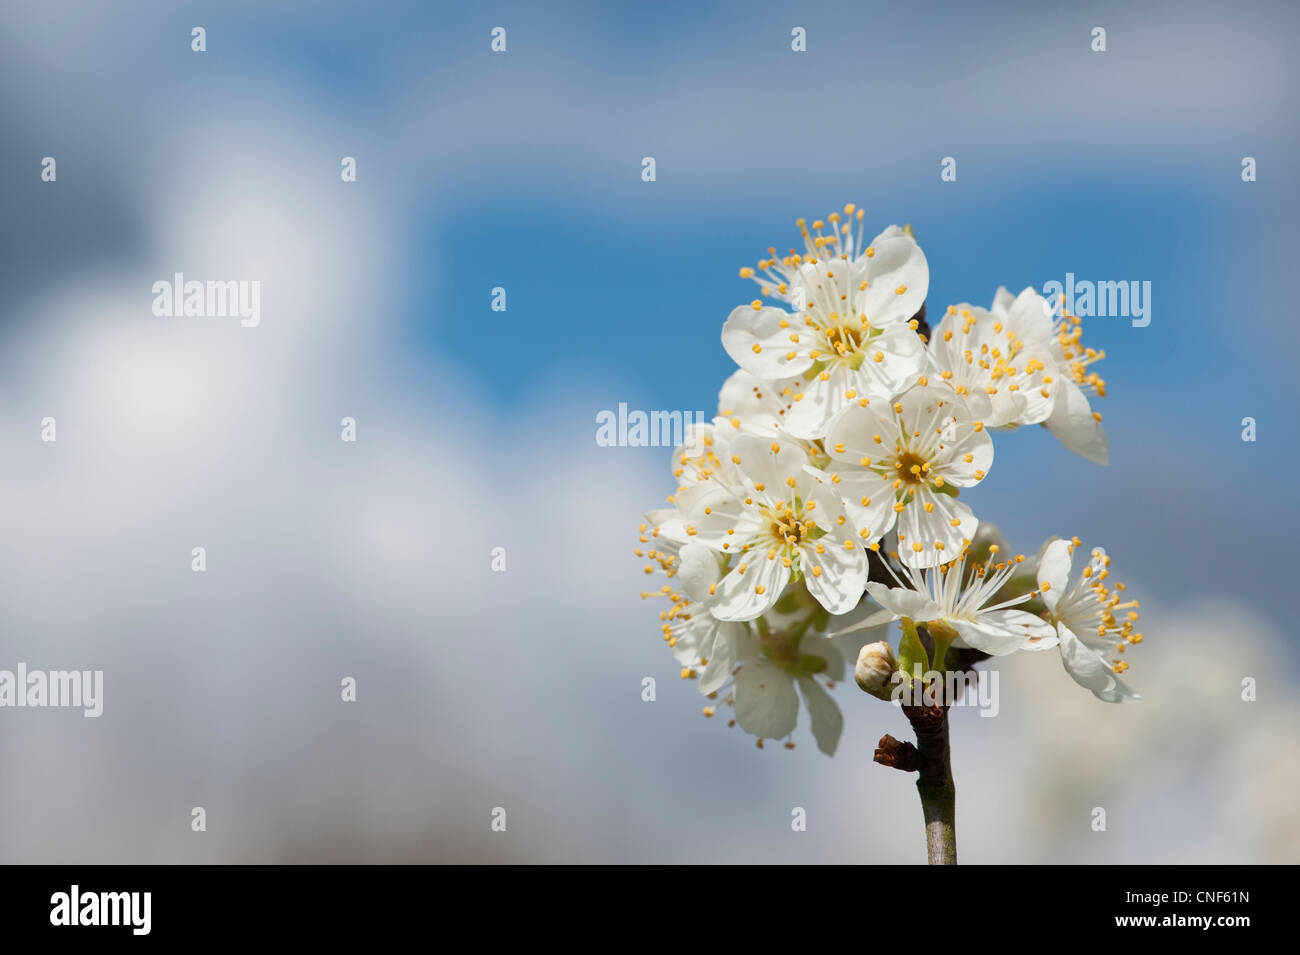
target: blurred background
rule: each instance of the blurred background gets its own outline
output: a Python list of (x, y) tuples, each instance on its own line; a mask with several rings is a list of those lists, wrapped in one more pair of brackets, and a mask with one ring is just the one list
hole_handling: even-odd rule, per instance
[[(835, 692), (847, 724), (835, 758), (818, 753), (803, 722), (790, 752), (702, 718), (696, 685), (679, 681), (632, 549), (639, 517), (672, 491), (667, 448), (597, 447), (595, 414), (618, 407), (712, 411), (731, 365), (718, 340), (724, 316), (755, 293), (736, 270), (797, 239), (794, 223), (857, 202), (870, 229), (911, 222), (930, 262), (930, 310), (1064, 278), (1151, 281), (1151, 322), (1085, 320), (1085, 342), (1104, 348), (1111, 466), (1092, 467), (1037, 429), (996, 437), (997, 461), (970, 503), (1028, 554), (1052, 533), (1104, 545), (1142, 607), (1145, 643), (1128, 655), (1140, 705), (1106, 706), (1072, 683), (1052, 653), (1001, 660), (1001, 713), (954, 712), (960, 858), (967, 862), (1300, 862), (1297, 646), (1288, 560), (1297, 534), (1294, 269), (1297, 229), (1296, 7), (1287, 4), (775, 3), (109, 3), (57, 1), (0, 6), (0, 669), (103, 669), (104, 711), (0, 709), (0, 862), (924, 862), (924, 838), (912, 777), (871, 763), (878, 737), (908, 732), (902, 715), (846, 685)], [(261, 281), (261, 323), (153, 316), (151, 284), (173, 276)], [(342, 157), (356, 157), (357, 182), (340, 181)], [(957, 159), (957, 182), (940, 181), (941, 158)], [(342, 417), (357, 419), (357, 442), (340, 441)], [(791, 808), (807, 810), (808, 831), (791, 832)], [(57, 443), (40, 441), (44, 417), (57, 418)], [(207, 548), (207, 572), (191, 572), (193, 547)], [(357, 680), (357, 702), (340, 701), (342, 678)], [(490, 831), (493, 808), (507, 809), (507, 832)], [(57, 182), (40, 180), (44, 156), (56, 157)], [(206, 808), (207, 832), (190, 831), (194, 806)], [(192, 27), (205, 27), (207, 52), (191, 51)], [(1107, 809), (1107, 832), (1092, 832), (1092, 808)], [(1257, 160), (1258, 182), (1241, 181), (1245, 156)], [(506, 53), (489, 49), (496, 26), (507, 29)], [(492, 572), (492, 548), (506, 548), (507, 571)], [(1258, 680), (1258, 701), (1241, 701), (1246, 676)]]

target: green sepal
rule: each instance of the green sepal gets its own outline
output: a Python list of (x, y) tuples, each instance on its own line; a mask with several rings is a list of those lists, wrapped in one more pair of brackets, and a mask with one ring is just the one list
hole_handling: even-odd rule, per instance
[(930, 671), (929, 657), (917, 631), (916, 625), (911, 619), (904, 617), (901, 621), (903, 635), (900, 641), (898, 653), (898, 669), (908, 675), (912, 674), (915, 664), (920, 663), (922, 673)]
[(773, 611), (779, 614), (791, 614), (798, 610), (802, 604), (800, 595), (796, 589), (788, 587), (786, 592), (773, 606)]
[(951, 644), (960, 636), (954, 629), (939, 621), (933, 621), (925, 625), (935, 647), (932, 670), (942, 672), (947, 651)]
[(804, 380), (810, 382), (816, 378), (826, 367), (829, 362), (822, 360), (818, 360), (807, 370), (803, 374)]
[(810, 654), (802, 654), (799, 656), (797, 668), (799, 675), (809, 676), (814, 674), (823, 672), (827, 667), (827, 660), (823, 657)]

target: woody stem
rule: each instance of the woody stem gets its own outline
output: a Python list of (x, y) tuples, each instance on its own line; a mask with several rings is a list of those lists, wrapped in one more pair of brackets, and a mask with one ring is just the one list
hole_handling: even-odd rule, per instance
[(951, 773), (948, 720), (948, 707), (939, 705), (902, 706), (916, 734), (917, 744), (902, 743), (887, 735), (882, 738), (875, 754), (875, 761), (906, 771), (919, 771), (917, 787), (921, 801), (926, 831), (928, 863), (934, 865), (956, 865), (955, 808), (955, 787)]

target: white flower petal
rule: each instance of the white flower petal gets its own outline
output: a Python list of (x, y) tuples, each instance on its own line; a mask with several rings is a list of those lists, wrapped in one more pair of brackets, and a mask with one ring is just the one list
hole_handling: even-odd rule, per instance
[(943, 477), (945, 481), (958, 487), (969, 487), (977, 485), (987, 474), (992, 465), (994, 456), (993, 443), (987, 428), (976, 432), (971, 425), (959, 421), (951, 426), (956, 439), (946, 442), (939, 463), (933, 467), (933, 472)]
[(748, 733), (763, 738), (783, 738), (792, 732), (796, 724), (798, 709), (798, 698), (791, 678), (777, 667), (760, 658), (744, 662), (737, 674), (734, 685), (735, 717), (740, 727)]
[[(701, 484), (699, 492), (692, 494), (688, 509), (681, 519), (681, 532), (688, 539), (727, 553), (734, 553), (759, 530), (759, 513), (755, 508), (746, 506), (743, 500), (730, 491), (715, 485)], [(680, 493), (676, 496), (681, 500), (684, 495)]]
[[(875, 472), (862, 470), (831, 471), (822, 488), (836, 496), (857, 540), (865, 547), (877, 541), (893, 527), (896, 516), (894, 508), (895, 497), (891, 483)], [(838, 477), (838, 481), (830, 480), (831, 476)]]
[(684, 667), (696, 666), (701, 655), (701, 648), (707, 643), (711, 644), (720, 623), (706, 612), (702, 611), (684, 622), (679, 619), (673, 626), (674, 641), (671, 650), (675, 659)]
[(765, 306), (756, 309), (747, 305), (735, 308), (724, 324), (721, 337), (724, 348), (737, 365), (760, 378), (777, 379), (802, 373), (814, 363), (804, 348), (792, 359), (787, 356), (794, 350), (789, 339), (790, 329), (799, 321), (798, 317), (780, 308)]
[(881, 436), (882, 442), (891, 439), (897, 427), (892, 410), (884, 403), (874, 403), (862, 406), (854, 402), (844, 408), (828, 425), (825, 442), (826, 450), (834, 460), (859, 467), (864, 466), (861, 459), (875, 460), (881, 457), (887, 447), (892, 451), (892, 444), (886, 446), (873, 440), (876, 435)]
[[(891, 610), (887, 609), (879, 609), (859, 621), (832, 632), (831, 637), (836, 638), (880, 630), (887, 633), (889, 624), (899, 619), (899, 615)], [(886, 639), (882, 635), (874, 639)]]
[(742, 368), (734, 372), (723, 385), (719, 394), (719, 413), (726, 421), (739, 420), (741, 430), (751, 433), (772, 436), (776, 435), (784, 417), (784, 407), (787, 401), (781, 394), (782, 389), (795, 382), (802, 382), (798, 377), (774, 381), (757, 378)]
[(919, 311), (928, 293), (929, 271), (924, 253), (914, 239), (891, 226), (875, 238), (869, 246), (872, 254), (859, 259), (867, 286), (855, 299), (854, 305), (859, 313), (864, 313), (873, 325), (879, 326), (908, 321)]
[(772, 499), (788, 500), (793, 489), (806, 485), (810, 480), (803, 470), (808, 463), (807, 455), (801, 446), (794, 442), (757, 435), (740, 434), (731, 442), (730, 450), (734, 458), (740, 458), (739, 467), (751, 485)]
[(1053, 626), (1040, 618), (1026, 612), (1015, 610), (1001, 610), (981, 613), (976, 621), (953, 620), (949, 622), (968, 646), (996, 656), (1006, 655), (1022, 648), (1030, 637), (1046, 638), (1055, 635)]
[(893, 615), (893, 619), (906, 618), (919, 622), (923, 622), (939, 618), (943, 612), (941, 608), (927, 596), (909, 588), (892, 588), (877, 582), (867, 582), (866, 588), (872, 599), (886, 611)]
[[(1035, 351), (1046, 350), (1054, 335), (1054, 318), (1051, 304), (1032, 287), (1026, 287), (1010, 302), (1005, 305), (1006, 324), (1014, 330), (1018, 338)], [(994, 308), (998, 308), (998, 298), (995, 298)], [(999, 288), (999, 297), (1006, 290)]]
[[(1016, 365), (1023, 369), (1033, 362), (1041, 364), (1042, 368), (1030, 375), (1021, 375), (1021, 389), (1018, 393), (1024, 406), (1012, 423), (1015, 427), (1043, 423), (1049, 418), (1055, 405), (1056, 398), (1065, 374), (1057, 368), (1055, 361), (1047, 351), (1033, 353), (1023, 352), (1017, 356)], [(1045, 376), (1054, 380), (1049, 384), (1044, 381)]]
[(741, 625), (735, 623), (719, 622), (712, 639), (702, 650), (702, 655), (708, 660), (699, 682), (699, 689), (702, 695), (707, 695), (720, 689), (729, 677), (735, 665), (737, 653), (738, 634), (744, 633)]
[(882, 333), (866, 342), (863, 347), (868, 356), (857, 370), (850, 372), (847, 381), (849, 387), (873, 400), (887, 401), (910, 385), (927, 365), (927, 354), (925, 346), (916, 332), (905, 324), (885, 328)]
[[(1002, 386), (995, 395), (989, 396), (989, 413), (984, 420), (988, 428), (1002, 428), (1018, 426), (1027, 417), (1028, 399), (1025, 393), (1018, 391), (1013, 392)], [(1040, 397), (1040, 402), (1034, 407), (1043, 410), (1045, 418), (1050, 411), (1050, 399)]]
[(1068, 628), (1063, 625), (1058, 625), (1062, 661), (1067, 671), (1076, 683), (1090, 690), (1097, 698), (1107, 702), (1132, 702), (1141, 697), (1124, 684), (1114, 672), (1110, 664), (1095, 650), (1087, 646)]
[[(911, 500), (897, 518), (900, 561), (911, 567), (933, 567), (954, 559), (962, 553), (965, 542), (973, 539), (979, 522), (969, 507), (954, 497), (936, 492), (924, 484), (915, 491)], [(919, 542), (921, 549), (915, 547)]]
[(1099, 421), (1095, 419), (1086, 396), (1074, 382), (1061, 379), (1056, 393), (1052, 412), (1045, 423), (1048, 428), (1068, 449), (1094, 463), (1104, 465), (1108, 464), (1108, 439)]
[(712, 599), (708, 588), (721, 580), (722, 574), (715, 551), (707, 545), (693, 541), (681, 547), (678, 557), (677, 577), (685, 594), (693, 601), (707, 603)]
[(829, 756), (834, 754), (843, 729), (843, 716), (833, 699), (821, 685), (810, 677), (799, 678), (799, 686), (811, 719), (811, 727), (819, 750)]
[(803, 548), (804, 577), (809, 591), (827, 611), (833, 614), (843, 614), (854, 608), (863, 594), (868, 572), (868, 564), (865, 550), (851, 539), (829, 535)]
[(795, 396), (791, 399), (782, 423), (784, 428), (793, 436), (810, 441), (823, 435), (829, 422), (836, 413), (851, 402), (845, 396), (850, 387), (851, 374), (847, 366), (841, 363), (835, 363), (809, 380), (792, 386)]
[(1055, 612), (1058, 601), (1065, 593), (1069, 584), (1069, 576), (1072, 564), (1071, 542), (1057, 537), (1047, 542), (1040, 552), (1037, 569), (1037, 583), (1043, 600), (1049, 611)]
[(762, 615), (779, 599), (788, 581), (790, 572), (779, 558), (771, 559), (762, 550), (754, 550), (733, 557), (737, 564), (718, 585), (716, 599), (710, 610), (717, 619), (728, 621), (748, 621)]

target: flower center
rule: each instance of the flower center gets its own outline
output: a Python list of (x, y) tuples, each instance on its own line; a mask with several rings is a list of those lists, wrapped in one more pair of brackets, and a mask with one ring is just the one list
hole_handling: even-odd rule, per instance
[(839, 356), (844, 357), (858, 350), (867, 336), (867, 328), (856, 329), (845, 325), (826, 327), (825, 332), (829, 344)]
[(906, 483), (913, 484), (923, 484), (930, 469), (930, 464), (926, 459), (911, 451), (902, 451), (897, 456), (895, 462), (895, 469), (897, 477)]
[(771, 515), (772, 521), (770, 527), (771, 534), (776, 538), (784, 541), (788, 544), (799, 544), (809, 531), (808, 526), (798, 521), (793, 513), (788, 510)]

